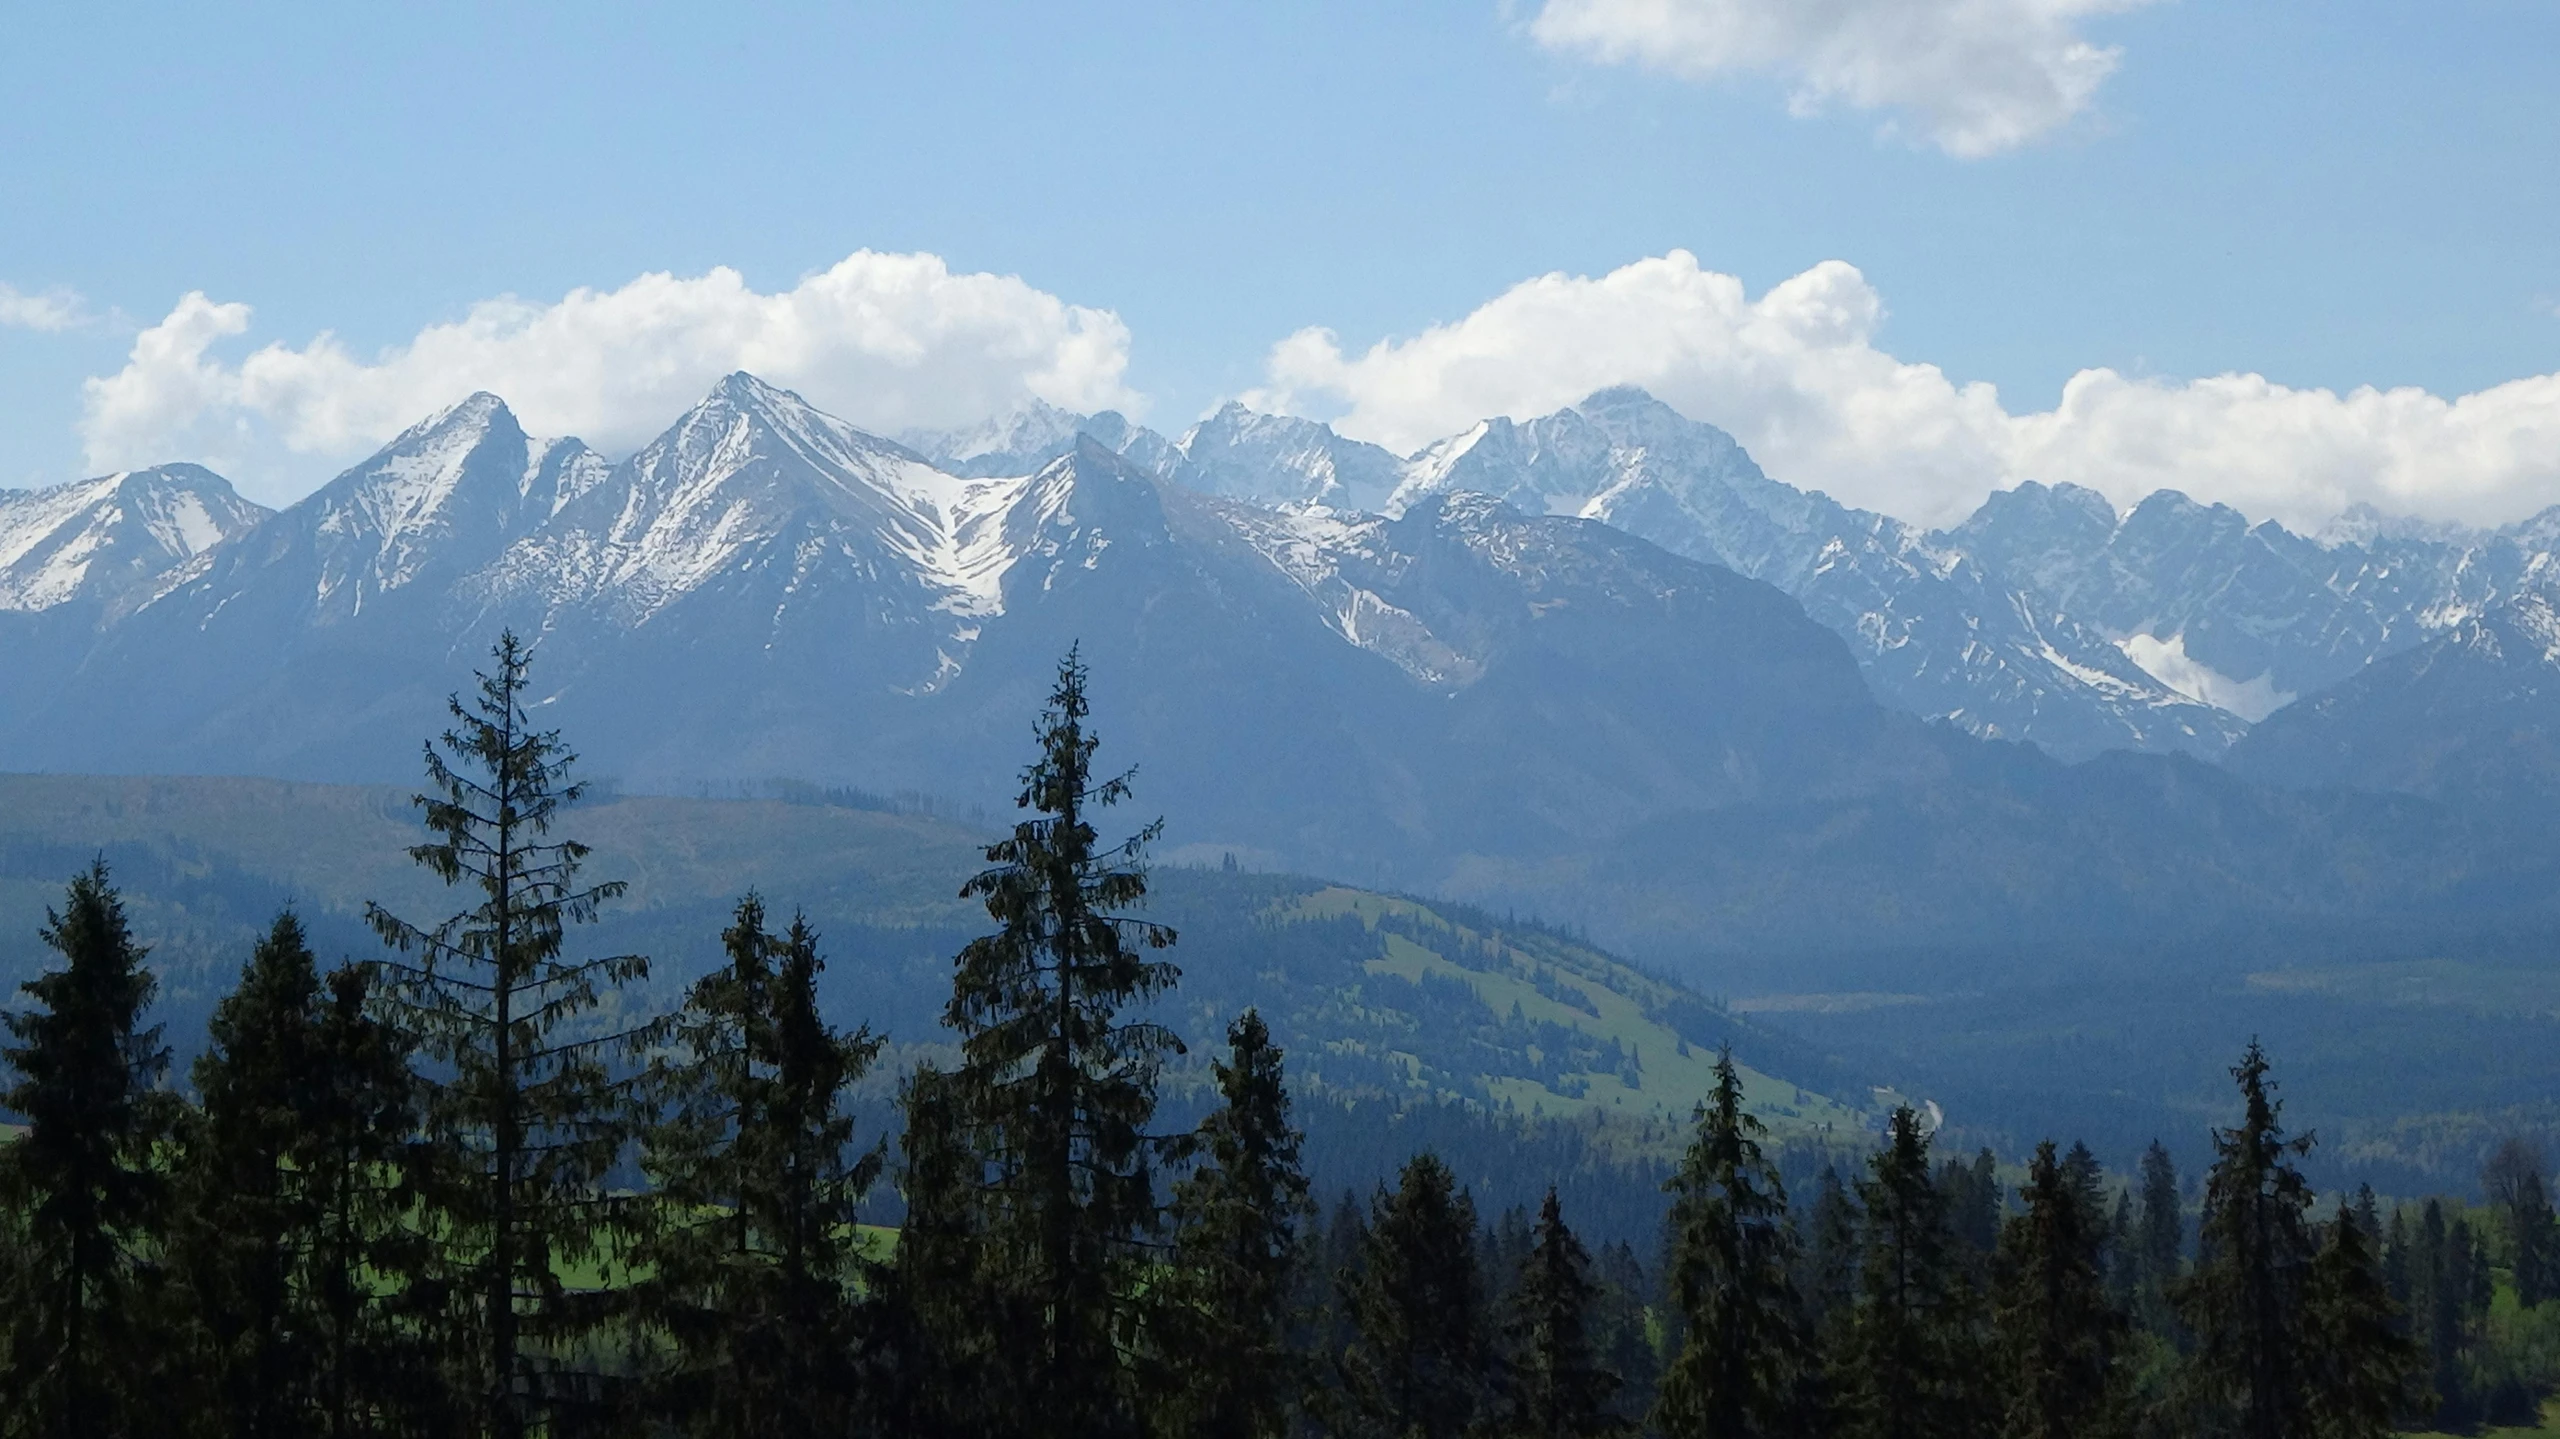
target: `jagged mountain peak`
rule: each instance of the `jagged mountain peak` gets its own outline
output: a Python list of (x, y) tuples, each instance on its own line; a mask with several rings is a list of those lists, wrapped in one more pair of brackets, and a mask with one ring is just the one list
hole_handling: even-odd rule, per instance
[(147, 591), (148, 585), (226, 540), (248, 531), (272, 512), (239, 496), (226, 479), (201, 466), (179, 463), (121, 472), (31, 491), (0, 491), (0, 610), (43, 610), (82, 599), (116, 603)]
[[(1499, 494), (1524, 510), (1611, 520), (1622, 496), (1644, 489), (1680, 508), (1692, 508), (1710, 491), (1752, 487), (1764, 505), (1776, 497), (1765, 476), (1730, 433), (1688, 417), (1636, 385), (1621, 385), (1598, 390), (1573, 406), (1525, 420), (1494, 416), (1417, 452), (1404, 466), (1401, 483), (1388, 508), (1400, 510), (1433, 491), (1471, 489)], [(1718, 557), (1672, 546), (1702, 558)]]
[[(1083, 417), (1035, 397), (1028, 397), (1014, 407), (975, 424), (952, 428), (911, 428), (898, 435), (900, 443), (952, 473), (974, 478), (1026, 474), (1038, 469), (1071, 446), (1079, 430), (1104, 420), (1105, 416)], [(1108, 418), (1126, 428), (1125, 418), (1108, 411)]]
[(1598, 390), (1571, 408), (1571, 412), (1583, 417), (1621, 446), (1694, 448), (1722, 463), (1737, 460), (1757, 471), (1737, 439), (1718, 426), (1691, 418), (1639, 386), (1621, 385)]
[(403, 431), (375, 453), (285, 512), (313, 530), (315, 542), (332, 554), (321, 587), (323, 596), (351, 582), (380, 591), (402, 588), (427, 567), (470, 568), (518, 535), (529, 521), (555, 510), (566, 496), (594, 486), (604, 466), (580, 440), (539, 440), (529, 437), (510, 408), (497, 395), (479, 392)]
[(1178, 478), (1207, 493), (1265, 503), (1319, 502), (1330, 506), (1375, 511), (1385, 507), (1401, 479), (1400, 461), (1384, 448), (1341, 436), (1328, 424), (1308, 418), (1259, 412), (1231, 399), (1184, 433), (1176, 443), (1191, 468)]
[(821, 470), (870, 469), (883, 464), (928, 464), (922, 457), (901, 444), (861, 429), (816, 407), (796, 392), (774, 386), (743, 370), (726, 376), (642, 453), (669, 452), (685, 464), (741, 469), (759, 455), (777, 459), (784, 451)]
[(2496, 532), (2452, 521), (2435, 521), (2409, 515), (2386, 512), (2369, 502), (2360, 502), (2345, 509), (2308, 537), (2323, 547), (2333, 549), (2343, 546), (2369, 547), (2380, 541), (2409, 541), (2468, 546), (2482, 544), (2500, 534), (2515, 536), (2560, 533), (2560, 508), (2547, 509)]

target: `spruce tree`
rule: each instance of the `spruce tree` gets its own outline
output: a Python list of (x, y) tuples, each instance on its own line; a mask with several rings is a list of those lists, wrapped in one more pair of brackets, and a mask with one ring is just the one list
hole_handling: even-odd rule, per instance
[(1529, 1252), (1515, 1282), (1505, 1334), (1509, 1343), (1508, 1400), (1503, 1432), (1512, 1439), (1593, 1439), (1624, 1434), (1633, 1427), (1611, 1407), (1622, 1382), (1599, 1358), (1592, 1341), (1590, 1322), (1598, 1291), (1591, 1278), (1588, 1253), (1564, 1222), (1557, 1193), (1551, 1185), (1543, 1201)]
[(1858, 1298), (1860, 1250), (1859, 1217), (1849, 1189), (1834, 1166), (1826, 1163), (1817, 1181), (1816, 1194), (1806, 1226), (1807, 1238), (1801, 1267), (1805, 1277), (1800, 1286), (1816, 1333), (1833, 1333), (1846, 1323)]
[(1797, 1252), (1782, 1180), (1761, 1149), (1766, 1127), (1743, 1108), (1741, 1086), (1728, 1049), (1717, 1061), (1715, 1088), (1697, 1113), (1695, 1136), (1666, 1187), (1674, 1196), (1670, 1214), (1670, 1296), (1683, 1321), (1680, 1348), (1666, 1371), (1653, 1423), (1674, 1439), (1741, 1439), (1790, 1433), (1797, 1417), (1807, 1338), (1802, 1307), (1790, 1274)]
[(2072, 1160), (2058, 1159), (2054, 1142), (2044, 1141), (2031, 1162), (2022, 1212), (2008, 1221), (2001, 1238), (1993, 1313), (2004, 1390), (2001, 1432), (2013, 1439), (2097, 1439), (2122, 1427), (2121, 1380), (2115, 1357), (2127, 1325), (2107, 1294), (2102, 1267), (2106, 1227), (2086, 1151), (2075, 1147)]
[(2137, 1185), (2140, 1197), (2129, 1264), (2134, 1276), (2131, 1312), (2138, 1323), (2149, 1332), (2174, 1341), (2180, 1339), (2179, 1324), (2170, 1294), (2183, 1277), (2185, 1230), (2179, 1181), (2174, 1162), (2166, 1147), (2156, 1139), (2147, 1147), (2139, 1166)]
[(1957, 1439), (1977, 1433), (1988, 1421), (1977, 1296), (1971, 1289), (1945, 1213), (1945, 1196), (1931, 1176), (1928, 1142), (1915, 1112), (1905, 1104), (1891, 1114), (1886, 1145), (1870, 1160), (1870, 1176), (1857, 1185), (1864, 1217), (1860, 1296), (1848, 1327), (1840, 1369), (1845, 1428), (1856, 1439)]
[(2189, 1361), (2194, 1397), (2203, 1407), (2200, 1421), (2245, 1439), (2296, 1439), (2308, 1433), (2308, 1384), (2301, 1350), (2305, 1289), (2313, 1250), (2305, 1216), (2313, 1196), (2293, 1162), (2311, 1148), (2312, 1136), (2286, 1139), (2263, 1051), (2253, 1039), (2232, 1073), (2242, 1093), (2243, 1117), (2237, 1128), (2214, 1130), (2215, 1162), (2207, 1178), (2197, 1267), (2177, 1292), (2183, 1319), (2197, 1341)]
[(1288, 1333), (1304, 1245), (1303, 1230), (1313, 1213), (1299, 1152), (1302, 1138), (1291, 1125), (1282, 1056), (1259, 1013), (1249, 1010), (1228, 1027), (1229, 1058), (1211, 1067), (1222, 1101), (1198, 1132), (1201, 1165), (1175, 1189), (1171, 1207), (1177, 1233), (1166, 1301), (1154, 1318), (1159, 1350), (1174, 1371), (1157, 1428), (1164, 1435), (1256, 1439), (1284, 1434), (1301, 1378)]
[(435, 1242), (412, 1221), (417, 1177), (431, 1167), (420, 1151), (418, 1108), (409, 1037), (375, 1012), (375, 969), (344, 962), (327, 974), (309, 1049), (312, 1062), (297, 1153), (303, 1195), (316, 1225), (305, 1260), (308, 1308), (316, 1317), (320, 1429), (332, 1439), (387, 1432), (425, 1432), (452, 1427), (453, 1398), (418, 1338), (438, 1304), (430, 1276), (436, 1255)]
[(1970, 1162), (1950, 1158), (1941, 1165), (1937, 1182), (1945, 1197), (1948, 1226), (1970, 1279), (1979, 1287), (1987, 1287), (2002, 1228), (2003, 1198), (1995, 1155), (1988, 1147), (1979, 1150)]
[(898, 1187), (905, 1207), (898, 1242), (875, 1312), (872, 1340), (875, 1380), (865, 1408), (877, 1418), (881, 1432), (925, 1439), (957, 1439), (994, 1432), (996, 1403), (988, 1379), (1000, 1339), (1000, 1316), (986, 1309), (991, 1262), (982, 1230), (987, 1165), (969, 1146), (948, 1074), (925, 1064), (902, 1085), (899, 1106), (903, 1119)]
[(2405, 1333), (2383, 1276), (2378, 1243), (2368, 1220), (2342, 1204), (2308, 1273), (2302, 1351), (2307, 1362), (2307, 1432), (2317, 1439), (2383, 1439), (2394, 1431), (2396, 1418), (2408, 1412), (2421, 1389), (2424, 1355)]
[(645, 1309), (674, 1345), (673, 1367), (658, 1387), (658, 1411), (702, 1435), (788, 1439), (843, 1431), (856, 1411), (848, 1364), (865, 1266), (855, 1229), (856, 1206), (884, 1162), (880, 1151), (855, 1155), (845, 1092), (867, 1071), (881, 1044), (865, 1030), (848, 1035), (831, 1029), (817, 1010), (816, 977), (823, 967), (811, 929), (798, 917), (784, 936), (768, 932), (763, 901), (752, 894), (739, 902), (723, 940), (728, 964), (692, 985), (672, 1033), (681, 1059), (664, 1075), (663, 1117), (645, 1136), (643, 1162), (657, 1200), (656, 1222), (639, 1252), (650, 1277), (641, 1287)]
[(618, 988), (646, 979), (648, 960), (635, 955), (564, 959), (566, 932), (623, 892), (622, 882), (587, 883), (580, 873), (588, 847), (549, 834), (584, 788), (566, 777), (574, 759), (556, 732), (533, 728), (525, 708), (530, 651), (509, 631), (498, 640), (474, 702), (448, 701), (456, 725), (424, 748), (432, 794), (416, 797), (434, 841), (411, 848), (410, 857), (446, 883), (472, 892), (471, 906), (432, 926), (412, 923), (370, 904), (367, 917), (394, 953), (382, 962), (402, 1021), (433, 1065), (422, 1077), (426, 1129), (442, 1164), (424, 1193), (459, 1309), (447, 1317), (460, 1381), (475, 1395), (480, 1427), (500, 1439), (514, 1439), (563, 1406), (592, 1402), (600, 1377), (576, 1368), (581, 1347), (606, 1318), (601, 1296), (569, 1291), (561, 1267), (607, 1261), (636, 1216), (636, 1201), (613, 1194), (605, 1180), (626, 1155), (643, 1117), (636, 1060), (659, 1033), (656, 1024), (619, 1026)]
[(1154, 1180), (1162, 1144), (1149, 1133), (1161, 1063), (1182, 1047), (1168, 1029), (1121, 1013), (1170, 989), (1179, 971), (1142, 953), (1174, 943), (1171, 929), (1126, 914), (1145, 897), (1144, 850), (1162, 828), (1159, 820), (1116, 846), (1101, 845), (1092, 818), (1130, 794), (1130, 774), (1099, 780), (1091, 767), (1097, 742), (1087, 731), (1086, 669), (1072, 651), (1064, 661), (1036, 734), (1040, 757), (1024, 771), (1018, 807), (1033, 814), (985, 852), (992, 867), (967, 882), (962, 895), (981, 899), (998, 929), (961, 951), (945, 1022), (960, 1035), (961, 1063), (948, 1080), (970, 1150), (984, 1157), (982, 1310), (1000, 1326), (989, 1383), (1013, 1433), (1101, 1439), (1138, 1430), (1127, 1361), (1161, 1216)]
[(1658, 1351), (1652, 1309), (1655, 1287), (1631, 1244), (1623, 1240), (1601, 1248), (1596, 1254), (1593, 1273), (1601, 1289), (1592, 1327), (1593, 1341), (1602, 1362), (1623, 1381), (1617, 1408), (1625, 1414), (1649, 1413), (1659, 1391), (1662, 1356)]
[(1346, 1187), (1335, 1201), (1309, 1264), (1304, 1267), (1298, 1303), (1305, 1316), (1301, 1349), (1322, 1361), (1307, 1378), (1305, 1404), (1326, 1429), (1347, 1428), (1347, 1397), (1340, 1387), (1346, 1357), (1358, 1340), (1350, 1302), (1357, 1289), (1368, 1241), (1367, 1212), (1358, 1194)]
[(2448, 1219), (2441, 1200), (2429, 1199), (2424, 1206), (2401, 1266), (2412, 1333), (2424, 1358), (2434, 1396), (2432, 1419), (2439, 1428), (2467, 1429), (2479, 1422), (2483, 1406), (2467, 1360), (2479, 1320), (2486, 1316), (2487, 1296), (2482, 1292), (2486, 1268), (2466, 1222)]
[(2138, 1255), (2135, 1248), (2135, 1222), (2131, 1187), (2117, 1194), (2108, 1227), (2106, 1274), (2110, 1296), (2122, 1313), (2133, 1315), (2138, 1286)]
[(1476, 1249), (1478, 1222), (1472, 1199), (1457, 1190), (1451, 1172), (1436, 1155), (1426, 1152), (1405, 1164), (1394, 1192), (1381, 1188), (1373, 1201), (1360, 1264), (1345, 1298), (1356, 1336), (1343, 1361), (1343, 1385), (1353, 1420), (1352, 1432), (1387, 1439), (1458, 1439), (1474, 1426), (1492, 1387), (1493, 1355), (1485, 1325), (1486, 1308)]
[(199, 1420), (208, 1432), (243, 1436), (344, 1435), (429, 1419), (440, 1410), (403, 1330), (425, 1246), (405, 1219), (415, 1123), (405, 1043), (370, 1011), (370, 972), (351, 964), (321, 976), (298, 918), (287, 910), (256, 948), (235, 990), (217, 1005), (193, 1073), (202, 1113), (189, 1125), (179, 1172), (182, 1215), (173, 1227), (192, 1295), (196, 1332), (211, 1382)]
[(25, 1135), (0, 1150), (0, 1194), (12, 1216), (16, 1251), (0, 1332), (5, 1338), (0, 1434), (65, 1439), (111, 1439), (166, 1431), (157, 1404), (173, 1396), (166, 1375), (165, 1291), (158, 1262), (167, 1238), (168, 1192), (159, 1153), (178, 1120), (178, 1104), (158, 1086), (169, 1060), (158, 1029), (140, 1024), (156, 988), (102, 861), (71, 881), (62, 910), (49, 912), (41, 937), (63, 964), (20, 986), (37, 1007), (4, 1017), (14, 1043), (0, 1052), (19, 1080), (0, 1095), (0, 1104), (26, 1121)]
[(321, 1421), (318, 1289), (309, 1270), (323, 1222), (307, 1169), (306, 1147), (319, 1106), (319, 975), (298, 918), (287, 910), (255, 948), (236, 988), (216, 1006), (208, 1026), (208, 1047), (192, 1068), (202, 1113), (188, 1134), (182, 1171), (184, 1216), (177, 1226), (206, 1362), (215, 1380), (204, 1425), (213, 1432), (248, 1439), (313, 1433)]
[(2560, 1220), (2556, 1220), (2545, 1182), (2546, 1161), (2539, 1147), (2512, 1136), (2501, 1143), (2483, 1168), (2482, 1183), (2484, 1193), (2503, 1221), (2518, 1304), (2529, 1309), (2560, 1293)]

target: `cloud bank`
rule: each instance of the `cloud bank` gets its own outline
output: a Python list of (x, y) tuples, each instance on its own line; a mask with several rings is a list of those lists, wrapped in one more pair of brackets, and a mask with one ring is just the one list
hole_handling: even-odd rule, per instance
[(1517, 285), (1460, 320), (1350, 355), (1330, 331), (1301, 330), (1272, 349), (1266, 387), (1247, 401), (1288, 412), (1332, 417), (1343, 432), (1405, 453), (1487, 416), (1550, 413), (1610, 384), (1637, 383), (1687, 414), (1731, 430), (1773, 477), (1931, 526), (1962, 519), (1991, 491), (2029, 479), (2087, 484), (2123, 507), (2168, 487), (2296, 527), (2317, 527), (2351, 504), (2473, 523), (2505, 523), (2560, 500), (2560, 374), (2529, 377), (2449, 400), (2418, 389), (2297, 390), (2248, 373), (2173, 383), (2091, 368), (2072, 377), (2053, 411), (2012, 415), (1988, 383), (1957, 384), (1934, 365), (1904, 361), (1875, 344), (1884, 302), (1854, 266), (1826, 261), (1752, 298), (1737, 278), (1708, 270), (1677, 250), (1594, 278), (1550, 274)]
[[(2174, 382), (2091, 368), (2071, 377), (2052, 411), (2012, 414), (1990, 384), (1966, 384), (1879, 346), (1884, 300), (1852, 265), (1826, 261), (1758, 295), (1677, 250), (1591, 278), (1550, 273), (1515, 286), (1456, 321), (1352, 353), (1328, 330), (1302, 330), (1271, 349), (1257, 407), (1333, 419), (1344, 432), (1406, 453), (1493, 415), (1543, 415), (1611, 384), (1639, 384), (1691, 416), (1730, 429), (1774, 477), (1930, 526), (1958, 521), (1992, 491), (2029, 479), (2087, 484), (2123, 507), (2162, 487), (2313, 529), (2355, 503), (2429, 518), (2500, 524), (2560, 501), (2560, 374), (2529, 377), (2450, 399), (2416, 389), (2298, 390), (2249, 373)], [(238, 353), (254, 319), (249, 305), (191, 294), (138, 336), (121, 371), (86, 382), (81, 433), (96, 471), (184, 458), (214, 465), (259, 499), (283, 502), (404, 427), (479, 388), (502, 394), (536, 433), (579, 435), (610, 451), (643, 443), (731, 370), (746, 368), (876, 432), (971, 425), (1038, 399), (1077, 412), (1140, 406), (1123, 381), (1132, 337), (1115, 314), (1067, 303), (1014, 277), (954, 273), (936, 256), (861, 253), (782, 292), (758, 293), (727, 268), (689, 279), (652, 273), (612, 291), (579, 290), (553, 304), (494, 299), (368, 359), (329, 336)], [(86, 324), (75, 297), (0, 291), (9, 324)]]
[(2016, 148), (2086, 111), (2121, 54), (2086, 40), (2078, 25), (2088, 17), (2137, 8), (2150, 0), (1549, 0), (1529, 24), (1532, 37), (1551, 50), (1606, 63), (1632, 64), (1701, 82), (1748, 73), (1776, 77), (1790, 86), (1790, 110), (1809, 115), (1836, 105), (1908, 116), (1922, 136), (1953, 156), (1975, 158)]
[(85, 320), (86, 312), (80, 297), (69, 290), (57, 288), (33, 293), (23, 291), (5, 282), (0, 282), (0, 328), (17, 328), (43, 332), (59, 332), (71, 329)]
[(251, 327), (251, 307), (191, 294), (138, 336), (121, 371), (86, 381), (81, 432), (89, 465), (108, 470), (184, 457), (237, 468), (249, 489), (277, 494), (293, 456), (347, 459), (476, 389), (501, 394), (534, 433), (577, 435), (608, 450), (641, 444), (732, 370), (746, 369), (878, 432), (969, 423), (1037, 399), (1079, 412), (1141, 404), (1124, 384), (1130, 334), (1112, 312), (1068, 304), (1016, 277), (954, 272), (936, 255), (859, 252), (787, 290), (760, 294), (725, 266), (693, 278), (653, 272), (614, 290), (578, 289), (554, 304), (495, 298), (373, 357), (360, 356), (326, 333), (299, 347), (272, 342), (232, 362), (216, 351)]

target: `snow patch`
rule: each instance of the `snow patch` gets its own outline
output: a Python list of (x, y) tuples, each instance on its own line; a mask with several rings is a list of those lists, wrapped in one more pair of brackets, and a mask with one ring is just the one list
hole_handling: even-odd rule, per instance
[(2139, 631), (2117, 642), (2126, 657), (2166, 687), (2189, 698), (2227, 711), (2254, 725), (2296, 698), (2295, 694), (2275, 689), (2270, 671), (2243, 682), (2223, 674), (2185, 654), (2182, 630), (2164, 639)]

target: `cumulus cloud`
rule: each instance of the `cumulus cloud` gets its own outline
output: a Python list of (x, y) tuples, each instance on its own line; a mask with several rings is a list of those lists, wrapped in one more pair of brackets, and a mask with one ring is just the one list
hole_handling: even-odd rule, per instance
[(2094, 44), (2080, 32), (2088, 17), (2137, 8), (2151, 0), (1549, 0), (1529, 24), (1532, 37), (1550, 49), (1608, 63), (1634, 64), (1696, 81), (1751, 73), (1779, 78), (1790, 86), (1790, 108), (1798, 114), (1815, 114), (1835, 104), (1907, 115), (1929, 141), (1957, 157), (1979, 157), (2015, 148), (2086, 111), (2121, 57), (2118, 49)]
[(0, 328), (19, 328), (43, 332), (61, 332), (80, 324), (87, 318), (80, 296), (66, 289), (55, 288), (33, 293), (23, 291), (5, 282), (0, 282)]
[(1294, 413), (1332, 416), (1341, 431), (1405, 453), (1490, 415), (1543, 415), (1610, 384), (1637, 383), (1688, 415), (1731, 430), (1774, 477), (1930, 526), (1958, 521), (1992, 491), (2029, 479), (2087, 484), (2123, 507), (2168, 487), (2297, 527), (2315, 527), (2351, 504), (2474, 523), (2503, 523), (2560, 501), (2560, 375), (2529, 377), (2449, 400), (2418, 389), (2297, 390), (2249, 373), (2174, 382), (2091, 368), (2071, 378), (2055, 410), (2012, 415), (1988, 383), (1959, 384), (1933, 365), (1899, 359), (1875, 343), (1884, 302), (1854, 266), (1827, 261), (1752, 298), (1741, 282), (1676, 251), (1593, 278), (1551, 274), (1517, 285), (1460, 320), (1350, 355), (1330, 331), (1303, 330), (1272, 349), (1266, 387), (1248, 401)]
[(276, 341), (232, 361), (218, 351), (250, 328), (251, 307), (191, 293), (137, 338), (122, 371), (86, 381), (82, 433), (90, 465), (105, 470), (185, 456), (247, 467), (251, 486), (275, 492), (292, 456), (348, 458), (476, 389), (498, 393), (534, 433), (577, 435), (608, 450), (636, 445), (665, 426), (727, 372), (744, 368), (875, 431), (968, 424), (1037, 399), (1079, 412), (1140, 404), (1124, 383), (1130, 334), (1112, 312), (1068, 304), (1012, 276), (953, 272), (935, 255), (860, 252), (782, 292), (760, 294), (727, 267), (694, 277), (649, 273), (615, 290), (580, 289), (553, 303), (494, 298), (377, 355), (361, 356), (327, 333), (297, 347)]

